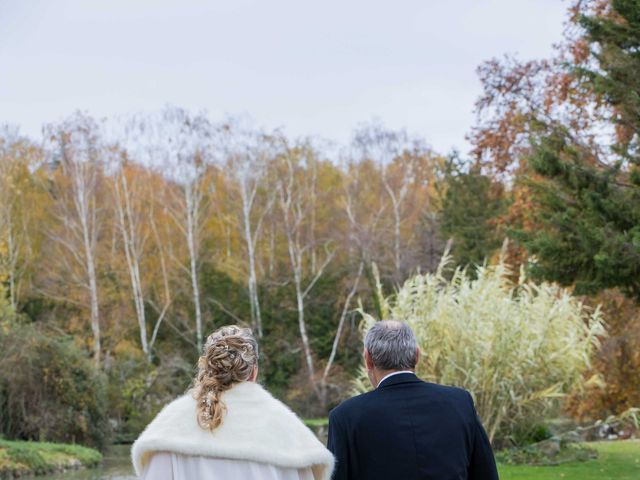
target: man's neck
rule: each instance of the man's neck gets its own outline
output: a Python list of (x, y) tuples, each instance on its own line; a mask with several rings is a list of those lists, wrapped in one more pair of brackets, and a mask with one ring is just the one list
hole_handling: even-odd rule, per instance
[(376, 388), (378, 388), (382, 382), (382, 381), (391, 376), (402, 373), (415, 373), (414, 370), (409, 369), (403, 370), (380, 370), (376, 369), (374, 372), (374, 377), (376, 381)]

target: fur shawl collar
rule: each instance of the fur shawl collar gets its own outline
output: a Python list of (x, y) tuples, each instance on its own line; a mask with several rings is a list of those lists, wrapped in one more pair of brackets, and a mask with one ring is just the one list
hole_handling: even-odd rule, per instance
[(228, 409), (220, 427), (211, 432), (200, 428), (196, 416), (196, 402), (189, 393), (176, 399), (165, 407), (146, 428), (132, 446), (132, 460), (137, 475), (141, 475), (151, 455), (159, 450), (183, 454), (252, 461), (271, 464), (286, 468), (312, 468), (315, 480), (328, 480), (332, 472), (334, 460), (332, 455), (290, 409), (273, 397), (256, 382), (243, 382), (222, 394), (222, 400)]

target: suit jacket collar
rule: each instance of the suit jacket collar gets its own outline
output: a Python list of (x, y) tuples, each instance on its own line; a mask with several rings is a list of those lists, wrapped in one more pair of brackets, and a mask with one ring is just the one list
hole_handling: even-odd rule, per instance
[(423, 381), (413, 373), (403, 373), (394, 375), (385, 379), (378, 385), (377, 389), (382, 389), (390, 387), (394, 385), (409, 383), (418, 383)]

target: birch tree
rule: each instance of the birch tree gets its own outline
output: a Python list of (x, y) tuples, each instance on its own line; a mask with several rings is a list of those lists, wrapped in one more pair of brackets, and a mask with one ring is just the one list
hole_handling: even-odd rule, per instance
[(348, 222), (346, 240), (349, 247), (357, 250), (357, 256), (368, 266), (371, 262), (383, 260), (379, 256), (384, 242), (383, 222), (388, 206), (382, 191), (377, 187), (381, 184), (380, 171), (372, 161), (366, 160), (357, 162), (349, 158), (342, 187), (343, 191), (343, 210)]
[(208, 190), (212, 186), (211, 177), (214, 160), (212, 147), (215, 135), (214, 128), (204, 114), (193, 115), (185, 110), (173, 107), (166, 107), (159, 115), (143, 117), (134, 123), (133, 131), (138, 133), (136, 152), (146, 156), (146, 161), (151, 166), (159, 168), (169, 183), (165, 190), (167, 210), (186, 244), (187, 262), (179, 261), (180, 266), (189, 278), (194, 311), (196, 332), (196, 347), (200, 352), (203, 342), (203, 325), (202, 302), (199, 276), (202, 257), (202, 243), (204, 231), (204, 224), (208, 210), (210, 196)]
[[(141, 347), (148, 361), (152, 362), (152, 352), (159, 328), (167, 313), (172, 301), (169, 286), (165, 257), (157, 231), (153, 208), (153, 201), (149, 186), (152, 182), (152, 176), (149, 172), (122, 161), (113, 175), (113, 195), (117, 226), (121, 236), (122, 246), (125, 256), (140, 337)], [(144, 258), (153, 255), (158, 257), (160, 268), (161, 288), (164, 292), (161, 309), (157, 310), (157, 316), (153, 324), (152, 338), (148, 340), (146, 303), (154, 304), (150, 297), (152, 275), (143, 275)], [(151, 258), (147, 258), (147, 266)]]
[[(101, 141), (98, 124), (91, 118), (79, 113), (58, 125), (50, 126), (48, 131), (50, 164), (55, 170), (53, 195), (54, 215), (57, 221), (57, 228), (48, 231), (48, 237), (57, 247), (61, 255), (57, 258), (63, 268), (61, 291), (65, 292), (69, 286), (75, 285), (85, 292), (80, 302), (89, 306), (91, 328), (93, 335), (93, 354), (96, 364), (100, 365), (101, 347), (101, 333), (97, 268), (97, 247), (101, 224), (102, 204), (99, 197), (103, 175), (102, 169), (104, 150)], [(69, 296), (63, 292), (62, 297)]]
[[(392, 234), (394, 279), (398, 285), (405, 275), (403, 260), (403, 241), (402, 228), (407, 216), (407, 206), (409, 198), (416, 192), (421, 182), (428, 181), (429, 176), (433, 177), (433, 172), (429, 172), (428, 165), (432, 162), (430, 149), (420, 140), (409, 137), (405, 131), (390, 131), (375, 123), (356, 131), (353, 142), (356, 150), (360, 152), (362, 161), (369, 159), (377, 164), (380, 172), (382, 188), (387, 197), (392, 215)], [(421, 207), (414, 202), (414, 207)]]
[(312, 248), (316, 246), (311, 243), (305, 224), (310, 218), (310, 203), (309, 192), (305, 185), (305, 165), (315, 161), (315, 154), (309, 145), (297, 145), (291, 146), (284, 142), (284, 147), (280, 157), (280, 164), (278, 188), (278, 201), (283, 231), (285, 238), (296, 298), (296, 306), (299, 332), (309, 381), (314, 391), (319, 394), (317, 383), (314, 359), (309, 337), (307, 323), (305, 317), (305, 301), (335, 255), (335, 250), (331, 248), (331, 243), (329, 239), (322, 239), (322, 245), (324, 252), (324, 257), (317, 266), (314, 274), (308, 275), (311, 261), (309, 257)]
[(328, 381), (330, 373), (335, 361), (347, 317), (350, 311), (351, 303), (358, 290), (359, 285), (364, 269), (364, 261), (360, 260), (358, 268), (355, 277), (344, 301), (337, 327), (332, 344), (332, 348), (319, 383), (320, 385), (320, 402), (323, 407), (327, 405)]
[(240, 202), (237, 210), (238, 224), (246, 249), (247, 282), (250, 302), (251, 322), (259, 337), (263, 337), (263, 330), (257, 279), (257, 245), (262, 232), (265, 217), (271, 210), (275, 200), (275, 191), (270, 191), (266, 186), (270, 161), (275, 155), (270, 141), (264, 133), (248, 130), (233, 124), (225, 126), (222, 141), (224, 154), (226, 158), (227, 172), (238, 191)]

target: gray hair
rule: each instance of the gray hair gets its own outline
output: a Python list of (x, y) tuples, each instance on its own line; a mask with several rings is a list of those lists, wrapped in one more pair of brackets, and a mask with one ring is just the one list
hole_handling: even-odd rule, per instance
[(366, 349), (369, 353), (375, 367), (384, 370), (414, 370), (416, 363), (417, 340), (414, 333), (407, 323), (397, 321), (389, 320), (378, 322), (367, 332), (364, 343)]

